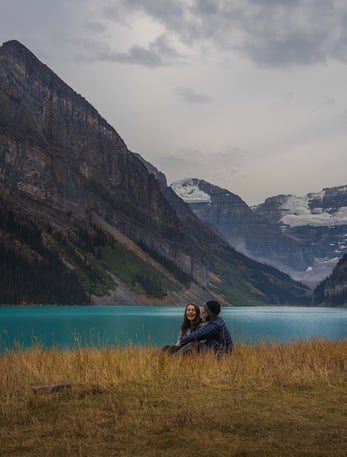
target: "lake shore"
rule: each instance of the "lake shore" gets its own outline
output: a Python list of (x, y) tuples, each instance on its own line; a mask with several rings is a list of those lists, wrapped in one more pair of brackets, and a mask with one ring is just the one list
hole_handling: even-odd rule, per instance
[[(1, 449), (4, 455), (27, 456), (120, 456), (169, 457), (198, 455), (204, 457), (256, 456), (299, 457), (343, 457), (347, 448), (346, 409), (346, 365), (347, 339), (337, 342), (315, 340), (285, 344), (236, 345), (234, 353), (218, 362), (209, 354), (186, 358), (171, 357), (154, 348), (76, 349), (72, 351), (46, 350), (37, 348), (0, 355), (0, 423)], [(66, 385), (60, 392), (34, 392), (33, 386)]]

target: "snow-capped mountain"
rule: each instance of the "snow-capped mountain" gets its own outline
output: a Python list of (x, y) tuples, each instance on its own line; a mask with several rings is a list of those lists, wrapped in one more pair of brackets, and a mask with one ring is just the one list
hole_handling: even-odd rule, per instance
[(347, 186), (343, 186), (327, 189), (301, 197), (290, 195), (280, 195), (268, 198), (264, 203), (250, 208), (241, 198), (227, 190), (194, 178), (188, 178), (171, 184), (172, 189), (188, 204), (196, 215), (216, 228), (232, 246), (252, 258), (274, 266), (289, 274), (294, 278), (313, 286), (330, 274), (337, 262), (347, 250)]
[(291, 195), (280, 195), (268, 198), (264, 203), (251, 208), (257, 213), (265, 216), (273, 222), (280, 223), (291, 227), (306, 226), (304, 225), (315, 226), (328, 226), (347, 225), (347, 186), (336, 187), (324, 189), (320, 192), (316, 193), (310, 193), (302, 197)]

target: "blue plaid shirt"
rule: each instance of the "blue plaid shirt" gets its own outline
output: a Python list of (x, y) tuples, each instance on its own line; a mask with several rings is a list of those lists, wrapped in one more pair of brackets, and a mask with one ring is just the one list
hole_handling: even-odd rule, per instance
[(233, 343), (231, 335), (222, 317), (218, 317), (214, 320), (209, 322), (203, 327), (194, 331), (187, 335), (181, 340), (181, 344), (184, 345), (194, 341), (206, 340), (205, 344), (215, 351), (215, 353), (219, 353), (223, 352), (230, 353), (233, 347)]

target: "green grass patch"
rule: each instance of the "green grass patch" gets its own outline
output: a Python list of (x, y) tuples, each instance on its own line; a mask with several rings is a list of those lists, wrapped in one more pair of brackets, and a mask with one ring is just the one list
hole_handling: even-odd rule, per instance
[(122, 244), (114, 240), (99, 230), (94, 237), (81, 230), (77, 239), (64, 237), (58, 233), (54, 235), (59, 245), (60, 252), (65, 261), (73, 266), (83, 288), (87, 293), (99, 296), (106, 295), (110, 290), (114, 290), (117, 286), (110, 273), (115, 275), (137, 294), (160, 299), (164, 298), (168, 292), (181, 290), (181, 286), (173, 281), (147, 261), (141, 258)]
[(102, 248), (102, 256), (101, 263), (105, 269), (107, 269), (117, 276), (128, 285), (128, 287), (138, 294), (145, 294), (150, 297), (162, 298), (170, 291), (178, 291), (181, 287), (172, 281), (165, 275), (151, 264), (137, 256), (120, 243), (115, 242), (111, 245), (107, 245)]

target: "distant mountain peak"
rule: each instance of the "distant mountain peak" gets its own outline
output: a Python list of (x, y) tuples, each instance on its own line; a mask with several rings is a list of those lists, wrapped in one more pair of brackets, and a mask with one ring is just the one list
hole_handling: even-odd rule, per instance
[(171, 187), (178, 196), (187, 203), (206, 203), (211, 202), (211, 196), (204, 191), (200, 189), (199, 184), (200, 180), (196, 178), (184, 178), (186, 179), (179, 180), (171, 184)]
[(0, 48), (0, 52), (3, 54), (15, 56), (28, 60), (29, 59), (37, 64), (42, 65), (44, 65), (28, 48), (18, 41), (16, 40), (12, 40), (4, 42)]
[(277, 213), (278, 221), (276, 221), (291, 227), (308, 226), (325, 227), (330, 226), (343, 225), (347, 225), (347, 185), (331, 188), (326, 188), (319, 192), (313, 193), (309, 193), (304, 196), (286, 195), (279, 195), (266, 199), (264, 203), (253, 207), (254, 211), (267, 217), (270, 212), (272, 215)]
[(10, 40), (2, 43), (3, 50), (4, 49), (19, 49), (24, 50), (29, 53), (32, 54), (30, 50), (27, 48), (21, 43), (17, 40), (13, 39), (15, 40)]

